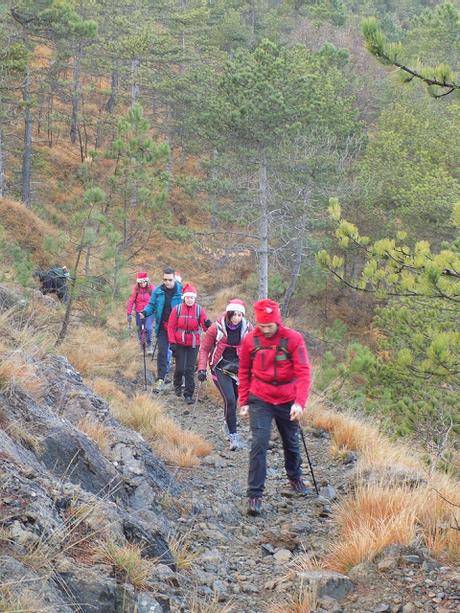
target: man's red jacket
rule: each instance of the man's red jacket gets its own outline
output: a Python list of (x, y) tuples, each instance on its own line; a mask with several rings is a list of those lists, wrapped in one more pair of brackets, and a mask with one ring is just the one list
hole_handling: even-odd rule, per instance
[[(239, 388), (238, 393), (240, 406), (246, 405), (250, 394), (255, 396), (268, 403), (277, 405), (294, 401), (304, 407), (307, 399), (311, 380), (308, 353), (302, 335), (295, 330), (280, 325), (275, 336), (267, 339), (258, 328), (247, 334), (242, 342), (238, 375), (239, 379)], [(282, 337), (286, 339), (286, 352), (279, 348)], [(256, 346), (254, 337), (258, 338), (260, 349), (254, 352)]]

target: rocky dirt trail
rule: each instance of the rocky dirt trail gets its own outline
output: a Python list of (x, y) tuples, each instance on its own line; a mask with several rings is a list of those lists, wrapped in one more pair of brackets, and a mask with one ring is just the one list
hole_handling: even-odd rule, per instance
[[(213, 452), (198, 468), (178, 470), (175, 475), (183, 490), (175, 507), (183, 510), (176, 520), (178, 529), (188, 543), (195, 557), (190, 571), (198, 599), (216, 599), (216, 612), (227, 603), (231, 604), (231, 612), (260, 613), (268, 611), (278, 602), (285, 602), (275, 611), (311, 611), (286, 604), (287, 597), (298, 593), (301, 586), (317, 589), (316, 611), (384, 612), (445, 611), (459, 610), (458, 574), (453, 567), (440, 564), (431, 558), (425, 550), (391, 546), (373, 562), (358, 565), (346, 576), (326, 571), (309, 571), (300, 575), (292, 572), (296, 559), (306, 553), (312, 558), (321, 556), (328, 542), (337, 536), (332, 514), (333, 501), (348, 492), (354, 483), (356, 456), (351, 453), (339, 459), (333, 459), (329, 453), (329, 434), (319, 430), (310, 430), (305, 433), (307, 445), (321, 494), (302, 497), (292, 494), (285, 475), (281, 442), (275, 427), (268, 455), (268, 473), (262, 516), (254, 518), (246, 515), (246, 482), (248, 459), (249, 426), (243, 421), (240, 431), (246, 444), (246, 449), (230, 451), (222, 429), (223, 416), (219, 401), (206, 395), (206, 386), (213, 386), (209, 381), (200, 388), (200, 399), (193, 408), (175, 397), (169, 384), (163, 396), (169, 412), (183, 427), (201, 433), (213, 446)], [(304, 478), (311, 482), (305, 453), (302, 449)], [(181, 600), (176, 591), (176, 605)]]

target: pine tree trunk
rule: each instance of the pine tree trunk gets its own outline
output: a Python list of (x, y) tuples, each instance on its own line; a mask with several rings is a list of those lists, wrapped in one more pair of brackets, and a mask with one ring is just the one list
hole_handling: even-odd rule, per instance
[(259, 237), (258, 260), (259, 274), (258, 293), (259, 299), (268, 297), (268, 234), (269, 230), (268, 207), (268, 192), (267, 163), (265, 155), (263, 153), (260, 160), (259, 173), (259, 212), (260, 216), (259, 223)]
[(307, 218), (306, 213), (301, 216), (300, 223), (299, 233), (295, 243), (295, 248), (294, 265), (291, 274), (289, 284), (286, 290), (281, 310), (284, 317), (288, 316), (289, 304), (296, 287), (297, 282), (299, 277), (303, 259), (304, 238)]
[(78, 47), (76, 55), (74, 60), (73, 71), (72, 98), (72, 111), (70, 131), (70, 140), (72, 144), (75, 144), (77, 137), (78, 112), (80, 93), (80, 76), (81, 70), (82, 48), (81, 43)]
[(112, 114), (117, 101), (119, 82), (119, 69), (118, 58), (114, 57), (113, 60), (113, 64), (111, 76), (111, 91), (110, 96), (107, 103), (106, 108), (109, 114)]
[(23, 114), (24, 120), (24, 141), (22, 165), (22, 200), (28, 208), (31, 201), (31, 188), (30, 190), (31, 178), (32, 150), (32, 138), (33, 120), (31, 110), (30, 77), (30, 66), (27, 64), (25, 71), (22, 93), (24, 108)]
[(5, 176), (4, 169), (4, 155), (3, 138), (3, 134), (1, 126), (0, 128), (0, 197), (4, 196), (6, 192)]

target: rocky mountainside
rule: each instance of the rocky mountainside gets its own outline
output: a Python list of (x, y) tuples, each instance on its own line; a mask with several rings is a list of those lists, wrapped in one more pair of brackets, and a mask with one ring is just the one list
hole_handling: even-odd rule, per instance
[[(269, 455), (269, 470), (263, 515), (252, 519), (245, 514), (247, 448), (230, 452), (223, 432), (220, 403), (203, 384), (193, 408), (174, 396), (168, 385), (162, 398), (169, 414), (186, 430), (193, 429), (213, 444), (213, 452), (195, 469), (166, 468), (140, 434), (123, 426), (111, 413), (109, 405), (84, 384), (81, 376), (64, 357), (54, 354), (2, 349), (0, 362), (0, 611), (194, 612), (229, 611), (248, 613), (330, 611), (410, 613), (416, 611), (450, 611), (459, 610), (458, 571), (451, 565), (434, 560), (425, 548), (389, 546), (375, 559), (352, 568), (347, 575), (315, 567), (314, 561), (338, 533), (334, 519), (334, 503), (353, 491), (357, 454), (349, 453), (333, 458), (329, 454), (330, 435), (322, 429), (309, 428), (305, 435), (320, 488), (320, 496), (295, 497), (287, 487), (279, 438), (274, 434)], [(2, 310), (23, 308), (22, 298), (4, 289), (0, 293)], [(15, 360), (24, 366), (22, 373), (10, 371)], [(96, 445), (98, 427), (105, 429), (106, 436)], [(128, 393), (134, 391), (121, 374), (119, 378)], [(242, 436), (248, 444), (248, 424), (242, 424)]]

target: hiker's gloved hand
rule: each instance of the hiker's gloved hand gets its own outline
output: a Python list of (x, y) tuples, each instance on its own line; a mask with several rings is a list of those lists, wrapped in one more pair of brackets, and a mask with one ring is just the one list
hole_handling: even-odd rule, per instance
[(198, 379), (200, 382), (204, 382), (206, 380), (207, 376), (206, 370), (199, 370), (198, 373)]
[(127, 320), (130, 325), (132, 321), (132, 315), (131, 313), (127, 315)]
[(291, 408), (290, 413), (290, 420), (293, 421), (299, 421), (302, 415), (303, 411), (303, 410), (300, 404), (296, 403), (294, 403)]
[(206, 319), (204, 322), (204, 327), (205, 325), (206, 331), (212, 324), (212, 323), (210, 319)]
[(240, 409), (239, 413), (241, 418), (246, 419), (249, 415), (249, 405), (244, 405), (240, 407)]
[(175, 356), (176, 354), (177, 345), (173, 343), (169, 345), (171, 352), (172, 356)]

